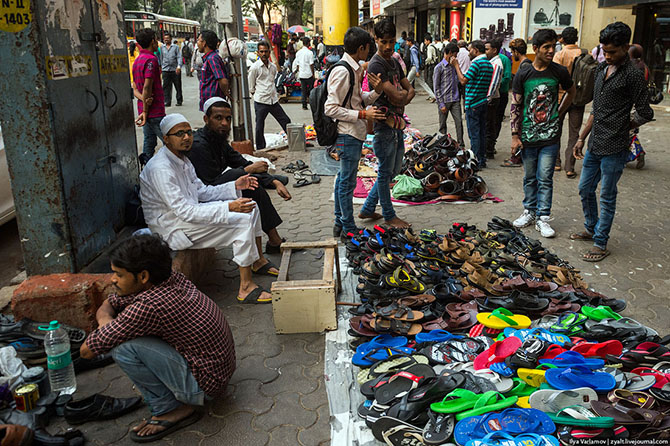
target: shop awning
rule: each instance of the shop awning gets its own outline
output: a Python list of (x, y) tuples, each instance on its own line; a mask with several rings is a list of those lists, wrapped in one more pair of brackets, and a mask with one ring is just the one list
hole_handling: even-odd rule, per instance
[(382, 8), (385, 14), (396, 12), (407, 11), (416, 8), (423, 10), (430, 8), (448, 8), (446, 9), (462, 7), (471, 2), (471, 0), (465, 1), (454, 1), (432, 0), (382, 0)]

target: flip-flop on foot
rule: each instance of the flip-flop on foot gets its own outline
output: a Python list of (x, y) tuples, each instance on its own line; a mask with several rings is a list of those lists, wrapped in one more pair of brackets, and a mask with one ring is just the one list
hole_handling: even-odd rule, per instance
[(243, 298), (238, 295), (237, 299), (240, 303), (251, 304), (257, 304), (269, 303), (273, 300), (270, 298), (261, 298), (262, 293), (268, 291), (259, 286), (258, 286), (247, 295), (247, 296)]
[(130, 436), (131, 440), (138, 443), (144, 443), (156, 441), (166, 436), (175, 431), (188, 426), (198, 421), (203, 416), (203, 412), (194, 411), (193, 413), (186, 417), (175, 422), (172, 422), (164, 420), (148, 420), (146, 425), (154, 425), (166, 428), (151, 435), (139, 436), (137, 432), (131, 431)]
[(586, 261), (587, 262), (598, 262), (610, 255), (610, 251), (609, 250), (605, 250), (601, 251), (602, 250), (594, 251), (596, 250), (591, 250), (586, 253), (582, 255), (582, 260)]
[(252, 272), (255, 274), (273, 276), (278, 276), (278, 272), (270, 271), (272, 268), (279, 269), (270, 261), (269, 260), (266, 264), (256, 270), (252, 269)]

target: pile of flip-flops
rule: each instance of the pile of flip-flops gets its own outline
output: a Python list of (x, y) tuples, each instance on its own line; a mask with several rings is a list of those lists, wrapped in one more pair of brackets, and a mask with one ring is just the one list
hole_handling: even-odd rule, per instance
[(390, 445), (435, 445), (455, 443), (461, 446), (554, 446), (586, 442), (670, 439), (670, 348), (670, 335), (662, 339), (655, 330), (621, 314), (626, 302), (591, 291), (575, 269), (503, 219), (494, 217), (485, 232), (464, 223), (455, 223), (447, 235), (428, 230), (418, 232), (377, 226), (346, 237), (347, 258), (359, 278), (358, 293), (362, 304), (351, 309), (350, 330), (353, 365), (361, 368), (356, 377), (365, 400), (357, 410), (376, 438)]
[(460, 149), (457, 142), (448, 135), (442, 135), (438, 133), (426, 137), (413, 145), (411, 150), (406, 151), (403, 166), (401, 173), (420, 180), (423, 187), (423, 195), (415, 197), (414, 201), (428, 201), (440, 197), (444, 200), (463, 200), (476, 201), (481, 199), (488, 191), (488, 187), (483, 179), (477, 173), (477, 159), (471, 150)]
[(298, 160), (294, 163), (290, 163), (282, 168), (282, 170), (293, 174), (295, 180), (294, 187), (302, 187), (307, 185), (320, 183), (321, 179), (319, 175), (309, 170), (309, 166), (302, 160)]

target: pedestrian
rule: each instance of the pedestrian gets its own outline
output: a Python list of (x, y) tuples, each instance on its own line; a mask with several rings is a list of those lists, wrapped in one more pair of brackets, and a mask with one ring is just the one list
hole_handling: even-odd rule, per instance
[(412, 84), (416, 77), (420, 76), (419, 69), (420, 71), (420, 53), (415, 41), (411, 38), (408, 38), (406, 43), (407, 45), (406, 52), (410, 55), (405, 57), (405, 63), (409, 60), (409, 64), (407, 66), (409, 71), (407, 77), (409, 83)]
[(183, 61), (185, 68), (186, 76), (193, 77), (191, 66), (191, 62), (193, 54), (193, 50), (194, 46), (190, 39), (186, 39), (183, 44), (182, 51)]
[(198, 81), (200, 82), (203, 63), (202, 55), (203, 55), (200, 51), (196, 46), (193, 52), (191, 63), (191, 75), (194, 71), (196, 73)]
[(317, 57), (319, 64), (319, 66), (322, 66), (324, 62), (323, 61), (324, 58), (326, 53), (326, 47), (324, 43), (323, 42), (323, 37), (319, 36), (318, 39), (318, 43), (316, 47)]
[[(200, 291), (182, 274), (172, 270), (172, 254), (168, 245), (158, 235), (139, 235), (126, 239), (112, 249), (109, 256), (113, 273), (110, 281), (116, 291), (105, 299), (95, 314), (98, 328), (89, 334), (79, 351), (82, 358), (91, 359), (110, 352), (115, 362), (142, 395), (151, 413), (151, 418), (142, 421), (129, 432), (130, 439), (137, 442), (152, 442), (194, 423), (202, 417), (202, 411), (195, 410), (207, 401), (223, 395), (236, 367), (235, 348), (231, 329), (218, 305)], [(115, 402), (95, 409), (104, 413), (117, 407)]]
[[(435, 44), (433, 44), (432, 37), (428, 32), (424, 37), (424, 42), (426, 55), (424, 67), (424, 77), (430, 89), (434, 92), (433, 79), (433, 75), (435, 67), (440, 60), (440, 54)], [(429, 95), (429, 101), (431, 98)], [(435, 99), (432, 100), (435, 102)]]
[(493, 153), (497, 153), (495, 146), (502, 128), (502, 124), (509, 101), (509, 91), (511, 86), (512, 72), (512, 64), (510, 58), (500, 50), (499, 55), (498, 55), (502, 64), (503, 68), (499, 89), (500, 100), (497, 109), (497, 113), (495, 119), (495, 130), (492, 136)]
[(218, 36), (213, 31), (203, 30), (200, 35), (197, 42), (198, 49), (202, 54), (203, 66), (201, 71), (200, 86), (200, 94), (199, 109), (203, 112), (203, 105), (210, 97), (220, 97), (227, 98), (229, 95), (229, 82), (224, 63), (217, 50), (218, 46)]
[(140, 158), (144, 165), (153, 156), (158, 138), (163, 139), (159, 124), (165, 115), (164, 94), (161, 82), (161, 71), (158, 59), (154, 54), (158, 47), (155, 31), (150, 28), (145, 28), (136, 32), (136, 39), (140, 49), (139, 53), (135, 59), (132, 69), (133, 73), (133, 92), (138, 101), (137, 105), (138, 113), (137, 125), (143, 127), (143, 152)]
[(290, 119), (285, 112), (279, 103), (279, 99), (275, 84), (275, 80), (277, 73), (276, 65), (270, 62), (270, 47), (267, 42), (262, 41), (258, 43), (257, 52), (259, 59), (254, 62), (249, 70), (248, 79), (250, 93), (253, 95), (255, 115), (255, 132), (256, 150), (260, 150), (266, 148), (266, 142), (264, 136), (264, 132), (265, 120), (270, 113), (285, 132)]
[(436, 64), (442, 61), (440, 59), (443, 54), (444, 49), (445, 45), (444, 44), (438, 35), (437, 34), (434, 38), (434, 43), (435, 47), (437, 50), (437, 56), (438, 60)]
[(503, 66), (499, 52), (502, 45), (502, 40), (498, 39), (495, 39), (485, 42), (485, 52), (486, 56), (493, 67), (493, 73), (487, 94), (488, 98), (488, 102), (486, 116), (486, 142), (485, 151), (487, 160), (495, 158), (495, 147), (497, 136), (496, 129), (497, 125), (498, 109), (500, 102), (500, 87), (503, 75)]
[(303, 48), (296, 53), (295, 60), (292, 66), (293, 71), (296, 72), (301, 84), (302, 96), (302, 110), (308, 110), (309, 96), (312, 89), (313, 89), (315, 80), (314, 75), (314, 56), (309, 46), (310, 42), (308, 37), (303, 37), (302, 40), (303, 44)]
[(297, 51), (296, 45), (297, 45), (297, 34), (292, 34), (289, 41), (286, 46), (286, 56), (287, 62), (289, 67), (293, 67), (293, 64), (295, 60)]
[[(457, 40), (457, 46), (459, 47), (459, 51), (457, 57), (460, 68), (462, 73), (466, 73), (469, 69), (471, 64), (468, 47), (468, 43), (464, 40)], [(460, 86), (460, 93), (462, 100), (463, 108), (465, 104), (465, 86), (459, 82)], [(446, 43), (454, 43), (449, 41)]]
[[(518, 63), (517, 73), (523, 65), (529, 63), (533, 63), (526, 57), (527, 49), (527, 45), (525, 41), (519, 37), (510, 42), (509, 46), (510, 48), (513, 60)], [(522, 167), (521, 153), (517, 154), (513, 154), (501, 164), (501, 167)]]
[(439, 127), (439, 132), (445, 136), (447, 133), (447, 118), (450, 113), (455, 122), (457, 141), (461, 148), (465, 148), (463, 133), (463, 129), (462, 116), (460, 102), (460, 84), (456, 70), (450, 63), (452, 59), (457, 57), (458, 51), (457, 45), (449, 43), (444, 48), (442, 61), (435, 67), (433, 80), (434, 90), (438, 107)]
[(405, 151), (403, 133), (406, 123), (404, 119), (404, 107), (411, 102), (415, 95), (414, 89), (405, 77), (399, 64), (392, 56), (396, 37), (396, 29), (391, 19), (385, 18), (375, 23), (374, 30), (378, 49), (368, 65), (368, 75), (373, 74), (380, 76), (383, 94), (375, 101), (375, 106), (386, 111), (386, 120), (382, 122), (375, 122), (373, 148), (379, 164), (377, 180), (369, 193), (361, 210), (361, 214), (367, 216), (374, 215), (377, 202), (381, 205), (383, 218), (388, 226), (400, 228), (408, 228), (410, 224), (397, 217), (391, 200), (390, 187), (390, 182), (401, 170)]
[[(344, 37), (344, 54), (340, 63), (333, 68), (328, 76), (327, 85), (328, 96), (324, 108), (325, 115), (337, 121), (338, 136), (334, 147), (339, 157), (340, 167), (335, 181), (334, 198), (334, 211), (335, 217), (333, 235), (337, 236), (358, 233), (353, 214), (353, 194), (355, 187), (362, 146), (367, 134), (367, 123), (385, 119), (385, 115), (375, 107), (365, 108), (379, 98), (382, 91), (380, 76), (368, 71), (368, 84), (372, 91), (362, 92), (362, 82), (364, 70), (359, 61), (367, 59), (370, 46), (370, 36), (363, 28), (353, 27), (347, 30)], [(383, 217), (376, 213), (368, 215), (361, 213), (359, 219), (378, 219)], [(352, 74), (354, 78), (353, 87), (351, 81)]]
[[(564, 158), (564, 167), (565, 173), (568, 178), (575, 178), (575, 159), (573, 153), (574, 146), (577, 141), (582, 124), (585, 107), (584, 105), (571, 104), (567, 111), (568, 121), (568, 143), (565, 149)], [(555, 62), (567, 68), (568, 72), (572, 77), (573, 69), (573, 65), (576, 58), (587, 51), (581, 49), (576, 43), (578, 39), (578, 31), (573, 27), (567, 27), (562, 32), (560, 38), (563, 42), (563, 48), (554, 57)], [(559, 149), (555, 170), (560, 171), (561, 169), (560, 139), (559, 141)], [(561, 121), (561, 134), (563, 127), (564, 118)]]
[(460, 83), (465, 86), (465, 112), (471, 149), (477, 158), (479, 169), (486, 168), (486, 118), (488, 103), (488, 92), (493, 75), (493, 67), (486, 57), (484, 41), (476, 40), (469, 45), (469, 56), (471, 60), (470, 69), (463, 75), (458, 57), (451, 60), (451, 64), (456, 70)]
[(402, 31), (400, 36), (397, 40), (394, 49), (397, 52), (402, 56), (404, 56), (405, 52), (407, 36), (407, 32), (406, 31)]
[(162, 84), (165, 95), (165, 106), (170, 108), (172, 96), (172, 88), (174, 85), (176, 92), (176, 106), (182, 106), (183, 100), (181, 78), (182, 56), (180, 48), (176, 45), (172, 44), (170, 33), (165, 33), (163, 37), (164, 44), (159, 54), (159, 58), (161, 65), (163, 84)]
[(592, 49), (591, 53), (593, 57), (598, 63), (602, 63), (606, 61), (605, 53), (604, 53), (602, 44), (598, 44), (597, 46)]
[[(650, 71), (648, 67), (643, 60), (644, 50), (642, 46), (638, 44), (632, 44), (628, 51), (629, 56), (633, 65), (639, 69), (643, 74), (647, 83), (650, 79)], [(645, 165), (645, 152), (643, 151), (637, 155), (635, 167), (637, 169), (642, 169)], [(639, 128), (633, 130), (634, 134), (639, 134)]]
[[(553, 237), (555, 232), (549, 223), (550, 219), (553, 194), (553, 179), (555, 160), (558, 152), (560, 135), (560, 122), (573, 100), (576, 90), (573, 82), (566, 68), (552, 61), (558, 37), (553, 29), (539, 29), (533, 36), (532, 41), (535, 58), (532, 64), (525, 64), (514, 76), (511, 112), (512, 143), (511, 150), (513, 154), (520, 150), (523, 162), (524, 172), (523, 187), (524, 191), (523, 214), (512, 223), (516, 228), (523, 228), (535, 222), (535, 228), (544, 237)], [(568, 93), (563, 101), (559, 103), (559, 85)]]
[[(623, 22), (616, 22), (608, 25), (600, 33), (600, 44), (605, 55), (606, 64), (599, 66), (595, 76), (594, 97), (591, 114), (574, 148), (574, 156), (578, 159), (583, 159), (579, 188), (585, 220), (585, 231), (571, 235), (570, 239), (593, 241), (594, 246), (582, 256), (583, 260), (596, 263), (608, 256), (607, 244), (616, 209), (617, 186), (628, 157), (630, 142), (629, 130), (640, 126), (652, 120), (655, 115), (649, 104), (649, 91), (643, 73), (633, 65), (627, 53), (631, 36), (631, 28)], [(599, 213), (595, 193), (599, 183), (601, 183)], [(590, 135), (586, 155), (582, 154), (585, 139)], [(631, 119), (631, 112), (634, 106), (636, 110)]]

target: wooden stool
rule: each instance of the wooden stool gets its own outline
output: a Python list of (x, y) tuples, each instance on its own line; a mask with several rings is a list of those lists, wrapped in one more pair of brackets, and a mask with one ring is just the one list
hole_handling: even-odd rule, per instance
[[(337, 240), (332, 239), (324, 241), (298, 243), (282, 242), (282, 259), (280, 264), (278, 278), (272, 285), (273, 313), (276, 332), (280, 334), (318, 332), (337, 329), (336, 302), (336, 297), (341, 289), (341, 278)], [(323, 275), (321, 280), (289, 280), (289, 268), (292, 250), (297, 249), (317, 249), (324, 248), (324, 260)], [(336, 270), (336, 280), (334, 280), (333, 271), (334, 265)]]

